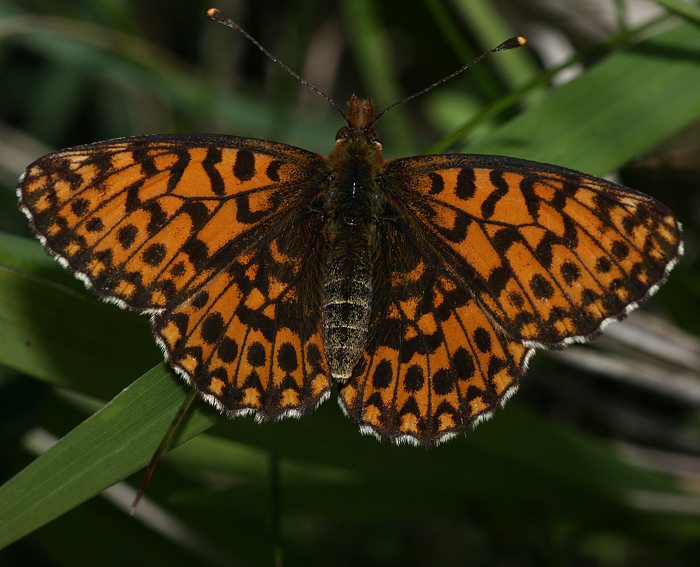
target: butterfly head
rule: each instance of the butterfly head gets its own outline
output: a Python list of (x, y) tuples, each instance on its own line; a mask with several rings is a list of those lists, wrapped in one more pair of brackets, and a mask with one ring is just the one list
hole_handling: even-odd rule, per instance
[(382, 148), (380, 135), (374, 127), (376, 121), (373, 101), (369, 98), (363, 99), (353, 95), (348, 102), (348, 108), (346, 116), (346, 125), (339, 130), (336, 135), (336, 147), (341, 146), (346, 148), (352, 152), (360, 150), (362, 148), (368, 148), (376, 152), (380, 153)]

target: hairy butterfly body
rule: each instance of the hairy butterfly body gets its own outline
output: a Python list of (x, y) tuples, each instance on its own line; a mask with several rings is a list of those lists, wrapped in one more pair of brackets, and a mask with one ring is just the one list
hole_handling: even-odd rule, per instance
[(338, 132), (336, 147), (329, 157), (329, 167), (333, 174), (329, 181), (324, 201), (325, 228), (329, 251), (324, 263), (323, 282), (324, 293), (323, 312), (324, 343), (332, 377), (342, 384), (348, 381), (364, 350), (368, 334), (372, 300), (376, 287), (373, 283), (373, 258), (377, 255), (380, 227), (385, 208), (383, 191), (378, 182), (384, 166), (378, 136), (369, 124), (375, 119), (371, 101), (353, 98), (349, 106), (348, 126)]

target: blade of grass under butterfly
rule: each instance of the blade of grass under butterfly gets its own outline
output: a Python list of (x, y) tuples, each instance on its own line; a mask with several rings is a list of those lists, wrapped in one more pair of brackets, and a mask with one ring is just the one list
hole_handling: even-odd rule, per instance
[[(174, 379), (171, 372), (163, 363), (149, 371), (122, 392), (103, 408), (82, 423), (0, 488), (0, 548), (22, 537), (139, 469), (148, 462), (189, 391)], [(216, 415), (199, 406), (186, 418), (173, 446), (181, 443), (211, 426), (218, 419)]]
[(197, 396), (196, 390), (191, 389), (168, 428), (160, 443), (153, 454), (144, 474), (136, 495), (131, 506), (131, 515), (135, 514), (137, 508), (147, 489), (161, 459), (165, 453), (171, 448), (172, 442), (179, 432), (181, 425), (188, 415), (190, 409)]
[[(25, 239), (0, 233), (0, 363), (56, 385), (107, 398), (118, 388), (127, 384), (145, 368), (161, 358), (147, 329), (146, 321), (108, 305), (98, 303), (71, 281), (63, 282), (65, 272), (43, 252), (38, 244)], [(150, 371), (102, 410), (91, 417), (0, 489), (0, 545), (5, 545), (15, 538), (30, 532), (139, 468), (149, 459), (187, 391), (162, 364)], [(196, 413), (189, 421), (177, 438), (182, 441), (209, 426), (216, 417)], [(70, 332), (66, 332), (66, 322), (71, 322)], [(140, 446), (143, 451), (128, 449)]]

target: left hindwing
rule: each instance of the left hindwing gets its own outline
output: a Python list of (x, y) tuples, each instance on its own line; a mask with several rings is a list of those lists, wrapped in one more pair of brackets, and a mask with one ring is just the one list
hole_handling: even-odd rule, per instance
[(217, 273), (185, 301), (154, 316), (152, 321), (153, 331), (173, 367), (214, 406), (231, 416), (252, 413), (259, 420), (277, 419), (287, 416), (297, 417), (314, 409), (329, 396), (331, 382), (322, 342), (318, 299), (313, 296), (318, 283), (314, 270), (323, 254), (323, 239), (308, 240), (308, 235), (320, 233), (320, 216), (309, 214), (280, 234), (246, 251)]
[(474, 298), (509, 337), (529, 345), (551, 347), (591, 338), (609, 318), (621, 318), (660, 286), (682, 252), (679, 223), (665, 206), (652, 198), (609, 181), (559, 167), (510, 158), (474, 155), (442, 155), (397, 159), (388, 164), (383, 178), (389, 204), (408, 225), (425, 257), (444, 257), (447, 269), (472, 292)]

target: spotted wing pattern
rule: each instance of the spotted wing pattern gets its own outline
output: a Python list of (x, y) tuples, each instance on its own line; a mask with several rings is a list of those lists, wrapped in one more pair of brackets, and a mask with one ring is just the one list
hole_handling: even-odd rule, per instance
[[(362, 430), (393, 441), (434, 445), (484, 418), (515, 391), (534, 348), (556, 347), (593, 337), (609, 319), (621, 318), (657, 289), (682, 253), (679, 224), (664, 206), (649, 197), (607, 181), (562, 168), (497, 156), (447, 155), (398, 159), (386, 164), (378, 182), (385, 192), (386, 212), (374, 265), (372, 316), (365, 351), (350, 380), (340, 388), (340, 404)], [(326, 251), (322, 235), (323, 218), (314, 202), (331, 174), (327, 160), (304, 150), (261, 140), (223, 136), (152, 136), (108, 141), (49, 154), (30, 165), (19, 186), (20, 204), (46, 248), (100, 296), (136, 311), (153, 313), (152, 328), (173, 366), (209, 401), (230, 415), (253, 413), (261, 420), (302, 415), (327, 398), (331, 382), (320, 330), (321, 274)]]
[(323, 168), (321, 156), (290, 146), (246, 138), (206, 136), (147, 136), (114, 140), (74, 148), (44, 156), (29, 166), (19, 188), (20, 203), (45, 246), (99, 295), (138, 311), (163, 309), (207, 280), (240, 251), (266, 234), (269, 229), (292, 221), (291, 215), (319, 189), (314, 177)]
[(385, 304), (378, 309), (366, 350), (352, 378), (340, 391), (341, 406), (363, 431), (396, 442), (406, 442), (430, 446), (445, 440), (487, 417), (516, 390), (532, 351), (520, 342), (509, 338), (492, 322), (465, 286), (451, 276), (439, 260), (429, 261), (419, 256), (410, 242), (410, 237), (397, 232), (388, 239), (386, 250), (402, 251), (401, 256), (392, 258), (386, 268), (391, 274)]
[(470, 289), (475, 299), (510, 339), (541, 347), (555, 347), (592, 338), (608, 320), (621, 318), (657, 289), (682, 253), (680, 227), (670, 211), (659, 201), (608, 181), (562, 168), (510, 158), (472, 155), (445, 155), (399, 159), (389, 163), (386, 170), (388, 198), (401, 217), (412, 223), (411, 230), (423, 236), (422, 247), (447, 259), (453, 275)]
[(308, 300), (308, 291), (304, 286), (308, 266), (316, 263), (312, 249), (299, 251), (299, 240), (294, 233), (307, 234), (316, 229), (318, 223), (310, 223), (308, 217), (281, 235), (240, 255), (226, 268), (213, 277), (185, 302), (153, 317), (153, 329), (163, 346), (172, 365), (215, 405), (230, 415), (235, 415), (253, 412), (259, 420), (301, 415), (313, 409), (329, 396), (331, 383), (323, 349), (319, 323), (320, 317), (317, 302)]
[(317, 301), (299, 301), (301, 292), (311, 298), (313, 272), (300, 270), (302, 262), (314, 249), (295, 227), (318, 231), (311, 218), (297, 218), (317, 193), (326, 168), (320, 156), (290, 146), (246, 138), (207, 136), (149, 136), (114, 140), (78, 147), (45, 156), (29, 166), (19, 186), (20, 203), (45, 247), (100, 296), (136, 311), (153, 313), (153, 330), (174, 366), (210, 402), (230, 414), (252, 412), (261, 419), (300, 415), (327, 398), (330, 382), (320, 339)]

